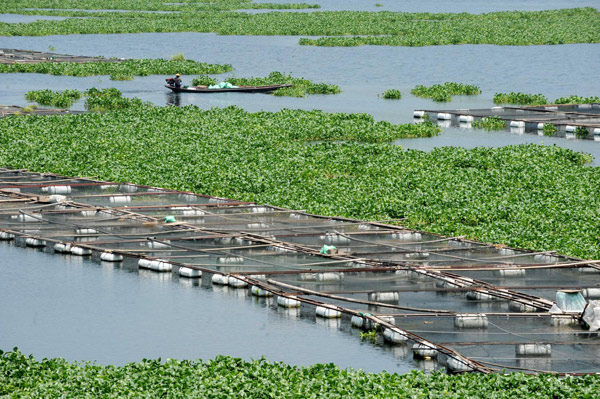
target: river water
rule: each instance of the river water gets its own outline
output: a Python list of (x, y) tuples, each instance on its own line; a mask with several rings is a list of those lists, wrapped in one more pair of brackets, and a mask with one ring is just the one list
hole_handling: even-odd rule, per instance
[[(133, 81), (110, 81), (107, 76), (83, 78), (25, 74), (8, 74), (0, 82), (0, 104), (27, 105), (24, 95), (29, 90), (44, 88), (57, 90), (117, 87), (128, 97), (136, 97), (161, 105), (172, 103), (182, 105), (193, 104), (203, 108), (237, 105), (251, 111), (265, 110), (274, 111), (284, 108), (319, 109), (331, 112), (367, 112), (377, 119), (398, 123), (411, 122), (414, 109), (491, 108), (494, 93), (515, 91), (545, 94), (550, 100), (567, 95), (591, 96), (600, 94), (600, 82), (593, 67), (600, 64), (600, 44), (583, 44), (548, 46), (503, 46), (481, 45), (438, 46), (413, 48), (380, 46), (348, 48), (324, 48), (298, 45), (298, 37), (221, 36), (201, 33), (144, 33), (125, 35), (77, 35), (34, 37), (1, 37), (0, 47), (27, 49), (77, 55), (136, 58), (167, 58), (177, 53), (198, 61), (233, 64), (235, 76), (264, 76), (275, 70), (310, 79), (339, 85), (343, 91), (341, 95), (289, 98), (258, 94), (231, 93), (201, 96), (190, 94), (172, 95), (163, 86), (165, 76), (136, 77)], [(342, 327), (317, 324), (313, 317), (286, 314), (261, 302), (179, 282), (176, 276), (165, 280), (130, 269), (104, 265), (70, 257), (61, 257), (9, 245), (0, 245), (0, 348), (6, 350), (18, 345), (23, 352), (40, 357), (61, 356), (71, 360), (95, 360), (101, 363), (121, 364), (146, 357), (211, 358), (221, 353), (251, 359), (265, 355), (269, 359), (304, 365), (320, 362), (334, 362), (340, 366), (376, 371), (404, 372), (418, 366), (404, 354), (391, 353), (391, 348), (362, 343), (356, 333)], [(426, 150), (439, 146), (497, 146), (526, 143), (539, 143), (562, 146), (594, 155), (596, 166), (600, 159), (600, 142), (453, 128), (448, 128), (436, 138), (400, 140), (396, 143), (404, 147)], [(447, 2), (436, 0), (416, 4), (382, 1), (381, 10), (485, 12), (509, 9), (537, 9), (597, 5), (590, 1), (508, 1), (491, 3), (480, 1)], [(410, 89), (418, 84), (431, 85), (445, 80), (479, 85), (484, 94), (472, 97), (455, 97), (452, 102), (441, 104), (409, 95)], [(377, 2), (321, 0), (322, 9), (372, 9)], [(388, 88), (398, 88), (404, 96), (398, 101), (380, 99), (378, 95)], [(184, 83), (190, 83), (192, 76), (184, 76)], [(73, 109), (83, 109), (81, 101)]]

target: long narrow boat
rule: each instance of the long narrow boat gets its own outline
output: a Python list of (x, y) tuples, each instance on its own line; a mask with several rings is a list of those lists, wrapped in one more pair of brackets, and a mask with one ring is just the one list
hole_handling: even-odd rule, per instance
[(280, 84), (278, 85), (248, 86), (242, 86), (231, 88), (220, 88), (210, 89), (206, 86), (186, 87), (182, 87), (178, 88), (170, 85), (166, 85), (164, 86), (176, 93), (182, 92), (191, 93), (208, 93), (231, 92), (248, 92), (252, 93), (261, 92), (269, 92), (274, 91), (280, 88), (288, 87), (292, 87), (292, 84)]

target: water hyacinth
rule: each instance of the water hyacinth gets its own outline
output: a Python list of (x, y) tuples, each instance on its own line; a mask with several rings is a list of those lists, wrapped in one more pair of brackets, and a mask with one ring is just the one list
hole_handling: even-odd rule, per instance
[[(463, 44), (530, 45), (577, 43), (600, 43), (600, 31), (596, 29), (600, 16), (600, 11), (594, 8), (563, 9), (557, 10), (497, 12), (482, 14), (375, 12), (341, 11), (302, 13), (253, 13), (221, 11), (217, 10), (219, 2), (214, 2), (213, 9), (207, 12), (154, 13), (140, 12), (109, 12), (87, 13), (83, 11), (36, 11), (48, 15), (67, 15), (73, 17), (57, 21), (40, 20), (25, 24), (8, 23), (0, 24), (0, 35), (13, 36), (30, 36), (103, 33), (178, 32), (211, 32), (223, 35), (287, 35), (328, 36), (315, 39), (302, 38), (299, 43), (306, 45), (336, 46), (380, 45), (417, 46)], [(6, 12), (31, 13), (12, 4), (1, 10)], [(65, 0), (60, 0), (50, 6), (68, 8), (73, 5)], [(38, 3), (29, 2), (29, 8), (42, 8)]]
[(47, 89), (43, 89), (41, 90), (36, 90), (30, 91), (25, 94), (25, 98), (29, 101), (36, 102), (41, 105), (52, 106), (62, 108), (68, 108), (79, 99), (81, 98), (81, 93), (77, 90), (54, 91)]
[(118, 62), (88, 62), (84, 63), (66, 62), (45, 62), (24, 64), (20, 63), (10, 64), (0, 64), (0, 73), (36, 73), (65, 76), (83, 76), (110, 75), (112, 80), (129, 80), (134, 76), (165, 75), (172, 75), (176, 73), (187, 74), (215, 74), (228, 72), (233, 69), (231, 65), (210, 64), (189, 60), (177, 61), (161, 59), (132, 59)]
[(61, 116), (21, 116), (0, 118), (3, 144), (0, 148), (0, 165), (56, 173), (70, 176), (95, 176), (106, 181), (123, 181), (269, 204), (325, 215), (335, 215), (374, 220), (399, 219), (408, 227), (454, 236), (462, 235), (484, 241), (537, 250), (555, 250), (560, 253), (592, 259), (600, 258), (600, 245), (596, 239), (600, 234), (600, 198), (594, 188), (600, 184), (600, 168), (586, 166), (590, 156), (559, 147), (530, 145), (467, 149), (445, 147), (429, 151), (403, 150), (390, 142), (400, 137), (425, 137), (437, 134), (441, 130), (430, 123), (398, 125), (376, 120), (365, 114), (334, 114), (317, 111), (289, 110), (250, 113), (235, 107), (201, 110), (194, 106), (178, 107), (136, 106), (117, 111)]
[(449, 375), (438, 372), (431, 374), (415, 371), (402, 375), (386, 372), (368, 373), (361, 370), (341, 369), (333, 364), (317, 364), (303, 368), (279, 362), (271, 363), (264, 358), (250, 361), (227, 356), (218, 356), (212, 360), (147, 359), (122, 366), (106, 366), (93, 363), (72, 363), (60, 358), (37, 360), (32, 356), (25, 356), (16, 348), (9, 352), (0, 352), (0, 396), (15, 397), (77, 397), (93, 392), (94, 396), (110, 398), (125, 397), (216, 398), (240, 397), (255, 398), (311, 398), (315, 397), (342, 398), (376, 397), (385, 398), (429, 398), (434, 392), (441, 398), (479, 398), (512, 399), (518, 397), (537, 399), (556, 398), (582, 399), (595, 397), (600, 387), (600, 376), (572, 377), (562, 378), (550, 375), (502, 374), (471, 374)]
[(446, 102), (451, 101), (453, 95), (475, 95), (482, 94), (478, 86), (452, 82), (446, 82), (443, 84), (437, 84), (430, 86), (419, 85), (411, 90), (411, 94), (419, 97), (430, 98), (437, 102)]

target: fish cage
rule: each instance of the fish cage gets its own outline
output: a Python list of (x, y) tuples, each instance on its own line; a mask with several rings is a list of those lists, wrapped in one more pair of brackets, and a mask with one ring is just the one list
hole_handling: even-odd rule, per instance
[(315, 215), (302, 211), (121, 182), (109, 182), (0, 168), (0, 240), (62, 256), (82, 257), (139, 270), (140, 276), (154, 274), (239, 295), (269, 302), (269, 308), (306, 316), (327, 327), (348, 331), (375, 330), (377, 345), (386, 345), (395, 356), (409, 357), (426, 371), (443, 367), (452, 373), (509, 371), (548, 372), (570, 375), (596, 373), (600, 367), (600, 320), (595, 319), (600, 313), (600, 266), (597, 262), (564, 256), (551, 252), (536, 252), (413, 230), (394, 224)]
[(521, 134), (526, 132), (540, 135), (544, 135), (544, 126), (552, 125), (552, 135), (560, 137), (586, 139), (600, 141), (600, 103), (590, 104), (572, 104), (529, 106), (500, 106), (484, 109), (432, 110), (417, 110), (412, 114), (417, 121), (427, 119), (436, 122), (443, 127), (453, 127), (472, 128), (472, 123), (483, 118), (496, 117), (505, 122), (505, 129), (514, 133)]

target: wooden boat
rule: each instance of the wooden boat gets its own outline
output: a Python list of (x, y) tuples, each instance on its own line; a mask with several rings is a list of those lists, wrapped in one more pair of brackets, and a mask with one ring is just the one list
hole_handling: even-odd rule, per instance
[(267, 85), (259, 86), (241, 86), (233, 88), (220, 88), (210, 89), (206, 86), (199, 86), (183, 87), (177, 88), (168, 84), (164, 87), (166, 87), (176, 93), (184, 92), (187, 93), (211, 93), (234, 92), (248, 92), (252, 93), (263, 92), (269, 92), (274, 91), (280, 88), (288, 87), (292, 87), (294, 85), (290, 84)]

